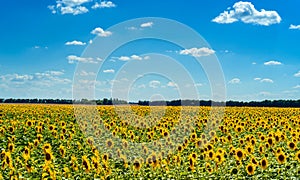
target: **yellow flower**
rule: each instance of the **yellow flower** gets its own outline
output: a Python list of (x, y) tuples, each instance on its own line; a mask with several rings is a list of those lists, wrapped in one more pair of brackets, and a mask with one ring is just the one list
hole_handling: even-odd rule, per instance
[(140, 161), (138, 160), (140, 159), (135, 159), (133, 164), (133, 168), (135, 171), (139, 171), (141, 169), (142, 165)]
[(276, 158), (279, 164), (284, 164), (286, 160), (286, 157), (284, 153), (282, 152), (276, 155), (278, 156)]
[(86, 155), (85, 155), (83, 156), (82, 157), (82, 165), (86, 172), (90, 172), (90, 163)]
[(248, 174), (249, 175), (254, 175), (256, 167), (254, 164), (250, 163), (246, 166), (246, 170)]
[(260, 165), (263, 170), (265, 170), (268, 166), (268, 160), (265, 158), (264, 158), (260, 161)]

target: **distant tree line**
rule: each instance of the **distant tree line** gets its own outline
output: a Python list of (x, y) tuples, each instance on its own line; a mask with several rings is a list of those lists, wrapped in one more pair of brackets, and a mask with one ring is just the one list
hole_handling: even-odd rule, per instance
[(16, 99), (10, 98), (8, 99), (0, 98), (0, 103), (21, 103), (44, 104), (87, 104), (108, 105), (112, 105), (133, 104), (143, 106), (213, 106), (235, 106), (239, 107), (243, 106), (258, 107), (300, 107), (300, 100), (275, 100), (253, 101), (247, 102), (239, 101), (235, 101), (217, 102), (209, 100), (183, 100), (161, 101), (147, 101), (129, 102), (122, 100), (109, 98), (105, 98), (97, 100), (93, 100), (83, 99), (79, 100), (59, 99)]
[(127, 102), (123, 100), (115, 99), (109, 98), (111, 99), (105, 98), (104, 98), (101, 100), (92, 100), (84, 99), (78, 100), (60, 99), (20, 99), (16, 99), (10, 98), (8, 99), (0, 98), (0, 103), (22, 103), (41, 104), (91, 104), (104, 105), (123, 104), (127, 104)]
[(240, 107), (244, 106), (255, 107), (300, 107), (300, 99), (298, 100), (274, 100), (254, 101), (247, 102), (239, 101), (235, 101), (217, 102), (209, 100), (182, 100), (162, 101), (155, 101), (151, 102), (147, 101), (138, 101), (137, 105), (148, 106), (164, 105), (171, 106), (213, 106), (235, 106)]

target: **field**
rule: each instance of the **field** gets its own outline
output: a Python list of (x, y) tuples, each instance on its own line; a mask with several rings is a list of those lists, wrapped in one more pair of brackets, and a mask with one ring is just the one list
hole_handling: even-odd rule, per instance
[(1, 153), (0, 164), (0, 179), (91, 179), (95, 178), (104, 179), (156, 178), (161, 179), (205, 179), (209, 178), (232, 179), (242, 178), (267, 179), (295, 179), (300, 176), (300, 109), (294, 108), (270, 108), (226, 107), (224, 113), (211, 113), (211, 107), (148, 107), (134, 106), (130, 108), (107, 106), (98, 106), (96, 110), (91, 106), (76, 106), (66, 105), (12, 105), (0, 105), (0, 148)]

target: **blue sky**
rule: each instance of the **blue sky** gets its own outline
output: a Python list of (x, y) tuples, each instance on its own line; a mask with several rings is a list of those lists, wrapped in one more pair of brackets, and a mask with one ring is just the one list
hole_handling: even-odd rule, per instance
[[(168, 99), (191, 98), (212, 99), (211, 82), (205, 73), (205, 69), (197, 64), (195, 58), (207, 58), (211, 57), (218, 60), (223, 73), (227, 100), (241, 100), (245, 101), (271, 99), (300, 99), (300, 21), (299, 0), (291, 0), (284, 2), (278, 0), (250, 1), (215, 0), (207, 1), (192, 0), (186, 1), (166, 1), (156, 0), (146, 1), (130, 0), (126, 1), (116, 0), (109, 1), (89, 0), (72, 0), (14, 1), (3, 1), (0, 12), (1, 19), (0, 37), (0, 98), (73, 98), (73, 80), (80, 63), (101, 66), (99, 71), (91, 72), (85, 71), (77, 72), (83, 77), (98, 77), (88, 79), (80, 87), (84, 89), (95, 86), (94, 98), (112, 97), (122, 97), (133, 102), (139, 99)], [(169, 34), (165, 31), (160, 31), (160, 22), (150, 21), (143, 21), (124, 28), (124, 32), (112, 32), (109, 28), (124, 21), (144, 17), (159, 17), (171, 19), (187, 25), (201, 35), (207, 44), (191, 46), (184, 49), (178, 45), (163, 41), (147, 39), (126, 44), (121, 46), (106, 59), (83, 57), (84, 53), (104, 39), (108, 41), (118, 35), (126, 35), (125, 31), (139, 34), (156, 32)], [(168, 77), (164, 74), (147, 74), (141, 77), (141, 72), (147, 71), (149, 61), (154, 64), (162, 61), (161, 66), (168, 69), (169, 75), (175, 77)], [(192, 42), (188, 35), (184, 34), (178, 29), (170, 27), (168, 31), (177, 33), (177, 38), (185, 41)], [(121, 85), (130, 85), (129, 89), (123, 94), (117, 90), (123, 89)], [(184, 69), (193, 81), (186, 80), (187, 76), (182, 75), (179, 69)], [(142, 62), (137, 66), (141, 71), (134, 71), (135, 62)], [(170, 56), (175, 63), (165, 64)], [(191, 89), (195, 89), (198, 94), (193, 94)], [(147, 53), (156, 53), (163, 56), (152, 55)], [(177, 77), (176, 73), (181, 75)]]

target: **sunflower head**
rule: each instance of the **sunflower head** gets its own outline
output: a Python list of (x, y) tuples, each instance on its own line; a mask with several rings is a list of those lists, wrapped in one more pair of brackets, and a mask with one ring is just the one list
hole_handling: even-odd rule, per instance
[(246, 171), (248, 175), (254, 175), (256, 167), (254, 164), (250, 163), (246, 166)]
[(263, 158), (260, 162), (260, 165), (263, 170), (265, 170), (268, 166), (268, 162), (267, 158)]
[(276, 158), (279, 164), (284, 164), (286, 160), (286, 157), (284, 153), (282, 152), (276, 155), (278, 156)]

